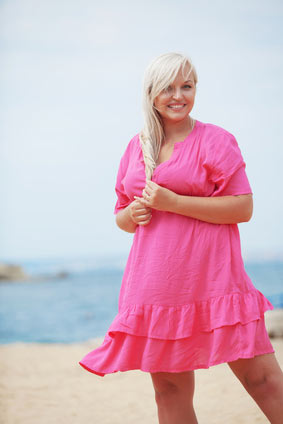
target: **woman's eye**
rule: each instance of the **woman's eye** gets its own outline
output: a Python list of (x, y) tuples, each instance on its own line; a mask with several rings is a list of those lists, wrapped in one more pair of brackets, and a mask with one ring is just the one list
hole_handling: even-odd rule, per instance
[(171, 91), (171, 86), (169, 86), (165, 88), (164, 91), (164, 92), (168, 92)]
[(187, 88), (185, 89), (190, 88), (191, 88), (191, 86), (187, 84), (183, 86), (185, 87), (183, 88)]

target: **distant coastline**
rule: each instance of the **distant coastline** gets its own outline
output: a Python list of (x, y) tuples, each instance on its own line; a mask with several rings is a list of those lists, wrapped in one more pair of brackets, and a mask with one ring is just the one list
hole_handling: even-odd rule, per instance
[(69, 273), (63, 270), (52, 274), (46, 275), (34, 275), (30, 274), (25, 271), (24, 267), (18, 264), (10, 264), (0, 263), (0, 282), (8, 281), (13, 282), (25, 282), (37, 280), (37, 281), (42, 280), (47, 280), (55, 278), (68, 278)]

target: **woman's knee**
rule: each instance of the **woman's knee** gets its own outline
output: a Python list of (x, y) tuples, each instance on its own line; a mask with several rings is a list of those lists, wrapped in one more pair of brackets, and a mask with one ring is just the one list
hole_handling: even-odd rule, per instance
[(178, 391), (178, 384), (177, 384), (170, 379), (170, 377), (166, 376), (165, 373), (152, 373), (151, 376), (153, 384), (153, 385), (156, 395), (166, 395), (170, 394), (175, 393)]
[(265, 354), (267, 355), (262, 355), (249, 359), (241, 359), (229, 363), (230, 367), (235, 374), (249, 393), (253, 396), (259, 397), (272, 396), (277, 392), (279, 387), (282, 386), (282, 372), (275, 358), (274, 354)]
[(278, 375), (271, 373), (268, 371), (264, 371), (256, 375), (254, 375), (247, 373), (244, 380), (244, 385), (246, 389), (253, 397), (258, 398), (265, 398), (274, 396), (278, 390)]
[(194, 390), (194, 371), (178, 373), (164, 373), (166, 372), (151, 373), (151, 376), (156, 397), (157, 402), (163, 398), (176, 395), (180, 396), (184, 395), (188, 399), (193, 398)]

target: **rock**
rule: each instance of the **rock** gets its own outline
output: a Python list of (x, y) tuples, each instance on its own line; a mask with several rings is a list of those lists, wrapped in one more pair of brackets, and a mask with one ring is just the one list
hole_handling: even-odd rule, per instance
[(28, 275), (24, 270), (22, 266), (14, 264), (8, 264), (0, 263), (0, 281), (26, 281), (31, 282), (38, 281), (45, 281), (57, 279), (64, 279), (68, 278), (70, 274), (66, 271), (62, 270), (57, 272), (53, 274), (48, 274)]
[(58, 278), (63, 279), (68, 278), (70, 274), (66, 271), (60, 271), (56, 273), (52, 278)]
[(8, 264), (2, 264), (0, 262), (0, 281), (3, 280), (15, 281), (24, 280), (28, 279), (29, 277), (20, 265)]
[(265, 312), (265, 321), (267, 330), (270, 338), (283, 337), (283, 309), (278, 308), (270, 311)]

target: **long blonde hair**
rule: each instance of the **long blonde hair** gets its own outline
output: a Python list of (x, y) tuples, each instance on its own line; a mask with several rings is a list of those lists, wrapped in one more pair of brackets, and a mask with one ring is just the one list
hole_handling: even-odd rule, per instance
[(154, 100), (164, 89), (174, 81), (180, 69), (181, 69), (184, 75), (185, 67), (189, 64), (189, 71), (186, 76), (186, 78), (192, 73), (195, 85), (198, 81), (196, 70), (189, 57), (183, 55), (178, 53), (167, 53), (159, 56), (152, 61), (146, 69), (143, 82), (143, 104), (144, 126), (140, 134), (140, 140), (145, 166), (145, 170), (146, 178), (150, 180), (154, 171), (161, 147), (164, 136), (163, 122), (158, 112), (154, 107)]

